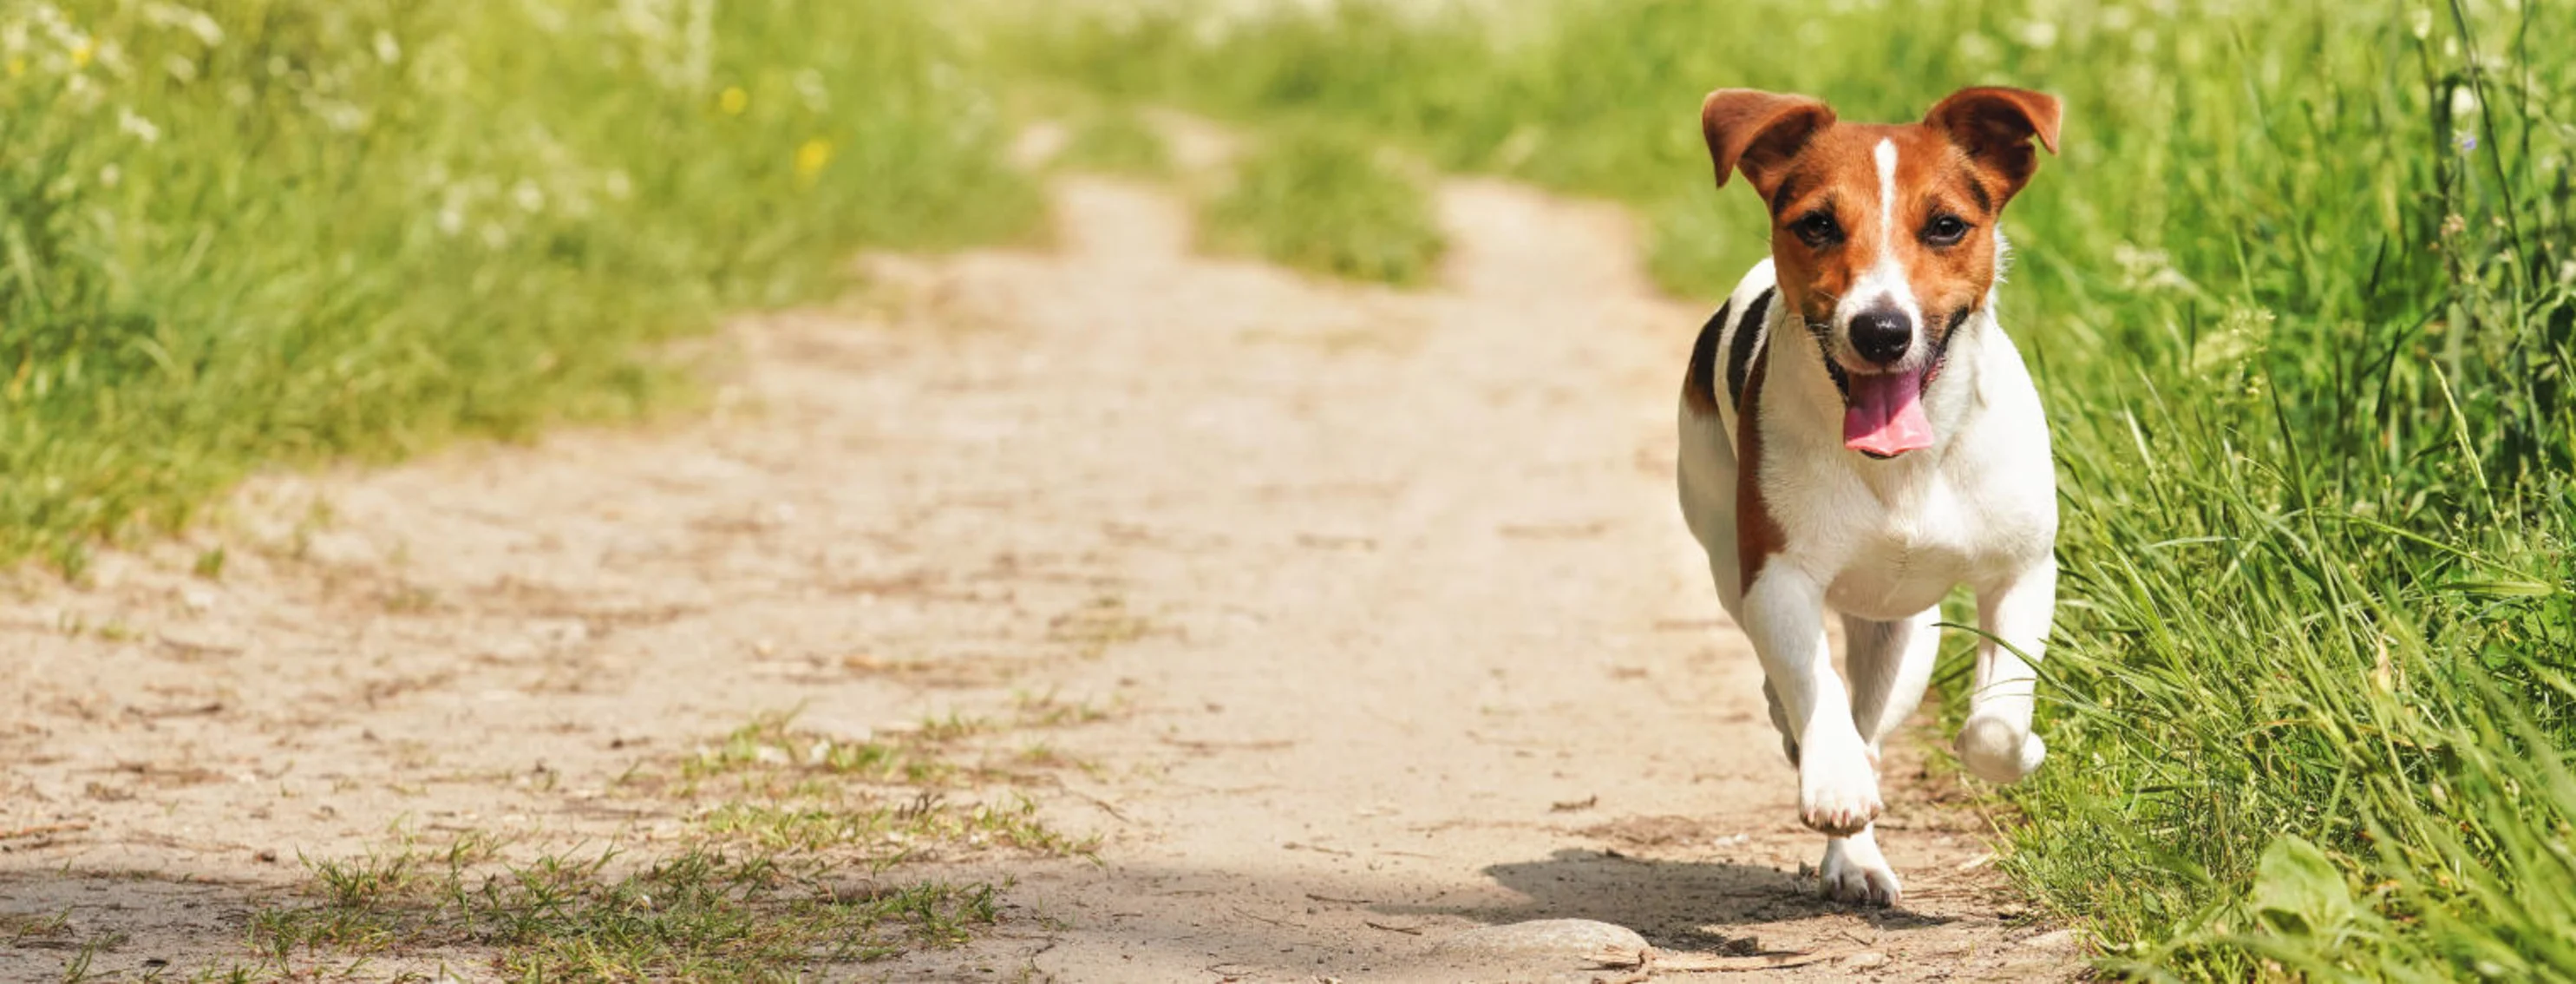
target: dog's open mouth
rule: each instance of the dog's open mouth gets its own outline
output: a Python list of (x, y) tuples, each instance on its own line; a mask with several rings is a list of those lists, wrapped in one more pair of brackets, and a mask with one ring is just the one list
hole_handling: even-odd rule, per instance
[(1921, 402), (1927, 374), (1926, 368), (1907, 371), (1863, 374), (1851, 373), (1846, 378), (1845, 446), (1880, 460), (1932, 445), (1935, 435)]

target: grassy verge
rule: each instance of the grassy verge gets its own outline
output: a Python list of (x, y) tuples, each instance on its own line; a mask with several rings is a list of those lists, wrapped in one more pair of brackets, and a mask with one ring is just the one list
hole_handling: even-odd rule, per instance
[(1170, 145), (1156, 128), (1131, 106), (1085, 111), (1052, 163), (1066, 169), (1147, 179), (1171, 178), (1176, 166)]
[(857, 245), (938, 246), (1017, 234), (1036, 213), (1032, 188), (998, 162), (1002, 133), (989, 96), (931, 5), (902, 0), (784, 3), (269, 0), (207, 5), (105, 0), (0, 8), (0, 348), (0, 561), (46, 551), (76, 570), (85, 542), (138, 528), (179, 525), (205, 497), (263, 461), (405, 454), (459, 434), (518, 436), (552, 419), (628, 415), (674, 379), (638, 343), (708, 327), (721, 309), (805, 298), (834, 280), (838, 263)]
[(2576, 454), (2576, 204), (2567, 178), (2576, 140), (2576, 21), (2532, 5), (2401, 2), (2361, 15), (2333, 8), (1966, 0), (1894, 6), (1613, 2), (1546, 5), (1484, 20), (1455, 6), (1346, 5), (1247, 15), (1173, 8), (1111, 19), (1065, 13), (1018, 38), (1022, 59), (1097, 89), (1284, 127), (1330, 125), (1395, 143), (1453, 169), (1502, 173), (1637, 204), (1651, 220), (1656, 275), (1680, 293), (1713, 296), (1766, 247), (1758, 202), (1710, 190), (1693, 115), (1701, 92), (1725, 84), (1805, 91), (1832, 98), (1850, 118), (1908, 119), (1952, 86), (2000, 81), (2046, 88), (2068, 99), (2066, 142), (2009, 220), (2023, 248), (2006, 304), (2054, 410), (2066, 510), (2062, 615), (2048, 671), (2054, 767), (2008, 795), (2030, 820), (2011, 830), (2010, 871), (2058, 912), (2086, 923), (2116, 971), (2192, 979), (2550, 978), (2576, 975), (2575, 785), (2566, 768), (2576, 741), (2576, 508), (2569, 505)]
[(1240, 164), (1231, 185), (1207, 204), (1202, 215), (1203, 238), (1212, 250), (1248, 253), (1281, 265), (1344, 278), (1400, 285), (1417, 284), (1427, 277), (1446, 246), (1428, 200), (1428, 184), (1392, 161), (1375, 142), (1323, 128), (1291, 128), (1257, 141)]
[(469, 832), (433, 846), (407, 834), (385, 851), (358, 858), (308, 860), (311, 877), (301, 900), (257, 912), (249, 927), (258, 965), (208, 973), (208, 979), (292, 978), (301, 968), (383, 955), (490, 965), (513, 980), (786, 980), (964, 942), (1001, 920), (1001, 884), (943, 879), (920, 863), (985, 856), (1088, 857), (1093, 843), (1042, 823), (1030, 801), (1006, 790), (1043, 781), (1063, 761), (1040, 746), (997, 748), (998, 738), (1097, 720), (1096, 709), (1033, 700), (1004, 721), (937, 719), (900, 733), (855, 740), (795, 728), (787, 715), (767, 715), (683, 757), (640, 764), (614, 788), (619, 804), (641, 815), (675, 811), (684, 819), (676, 835), (625, 837), (603, 846), (533, 851), (500, 836)]

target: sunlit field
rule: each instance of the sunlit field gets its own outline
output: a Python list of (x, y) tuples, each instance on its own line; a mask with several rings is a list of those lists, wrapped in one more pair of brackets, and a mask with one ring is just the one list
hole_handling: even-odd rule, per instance
[(77, 573), (92, 544), (171, 530), (252, 468), (410, 454), (460, 436), (520, 437), (554, 421), (624, 418), (687, 400), (687, 376), (651, 343), (712, 329), (720, 312), (811, 299), (841, 285), (854, 251), (1024, 241), (1041, 222), (1037, 178), (1004, 162), (1021, 106), (1065, 106), (1069, 90), (1124, 129), (1089, 132), (1081, 152), (1146, 175), (1169, 166), (1120, 113), (1173, 108), (1223, 121), (1244, 139), (1240, 181), (1203, 202), (1207, 244), (1355, 279), (1419, 285), (1443, 251), (1416, 168), (1504, 176), (1631, 207), (1651, 236), (1652, 274), (1675, 296), (1713, 299), (1768, 247), (1752, 193), (1712, 187), (1695, 113), (1711, 87), (1759, 87), (1825, 96), (1849, 119), (1909, 120), (1950, 89), (1979, 82), (2041, 88), (2067, 100), (2062, 144), (2006, 220), (2018, 251), (2002, 303), (2051, 407), (2063, 498), (2061, 610), (2041, 693), (2051, 761), (2028, 785), (1991, 793), (2002, 864), (2048, 917), (2078, 925), (2110, 971), (2177, 980), (2576, 978), (2576, 500), (2576, 6), (2563, 1), (2371, 5), (2028, 0), (1286, 4), (1274, 13), (1186, 5), (947, 5), (899, 0), (281, 1), (0, 3), (0, 372), (0, 552)]
[(181, 525), (202, 498), (262, 461), (402, 455), (461, 433), (515, 436), (553, 419), (631, 416), (671, 379), (638, 343), (708, 327), (718, 310), (814, 297), (860, 245), (932, 246), (1018, 235), (1036, 213), (1028, 179), (1000, 166), (997, 105), (927, 5), (869, 0), (823, 4), (668, 2), (545, 4), (474, 0), (428, 4), (341, 0), (198, 3), (0, 3), (0, 201), (6, 204), (0, 343), (9, 364), (0, 437), (0, 554), (46, 553), (74, 570), (92, 538)]

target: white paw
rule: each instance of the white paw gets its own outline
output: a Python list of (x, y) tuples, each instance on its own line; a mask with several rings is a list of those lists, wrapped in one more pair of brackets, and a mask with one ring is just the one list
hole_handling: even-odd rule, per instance
[(1805, 747), (1800, 772), (1801, 789), (1800, 802), (1802, 823), (1829, 836), (1847, 836), (1865, 831), (1883, 809), (1873, 762), (1864, 748), (1855, 742), (1848, 748)]
[(1857, 838), (1830, 840), (1819, 870), (1820, 876), (1819, 891), (1822, 896), (1842, 903), (1893, 906), (1901, 902), (1902, 892), (1900, 881), (1872, 840), (1865, 835)]
[(2025, 727), (1998, 717), (1972, 717), (1958, 734), (1955, 747), (1962, 762), (1971, 774), (1988, 781), (2003, 784), (2018, 782), (2036, 770), (2045, 758), (2045, 743)]

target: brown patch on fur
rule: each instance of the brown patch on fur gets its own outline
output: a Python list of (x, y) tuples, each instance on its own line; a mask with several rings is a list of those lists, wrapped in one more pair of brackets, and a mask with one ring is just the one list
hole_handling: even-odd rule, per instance
[(1739, 591), (1748, 591), (1769, 558), (1785, 548), (1786, 532), (1769, 509), (1760, 481), (1763, 448), (1760, 424), (1760, 396), (1767, 370), (1768, 358), (1757, 358), (1751, 367), (1737, 411), (1738, 422), (1736, 448), (1738, 458), (1736, 516), (1740, 571)]

